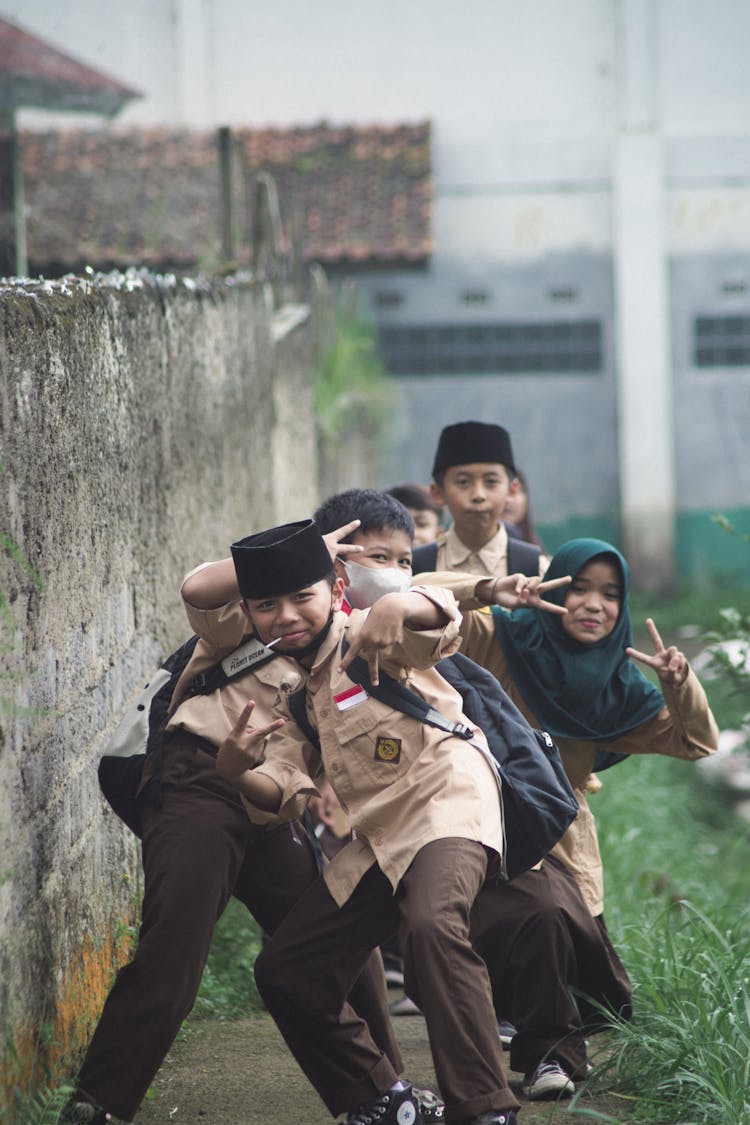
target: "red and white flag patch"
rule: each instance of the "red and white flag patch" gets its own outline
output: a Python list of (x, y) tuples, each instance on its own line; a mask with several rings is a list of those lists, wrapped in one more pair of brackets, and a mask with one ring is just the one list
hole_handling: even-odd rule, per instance
[(334, 695), (334, 702), (338, 710), (345, 711), (367, 701), (368, 696), (364, 689), (358, 685), (353, 685), (352, 687), (344, 691)]

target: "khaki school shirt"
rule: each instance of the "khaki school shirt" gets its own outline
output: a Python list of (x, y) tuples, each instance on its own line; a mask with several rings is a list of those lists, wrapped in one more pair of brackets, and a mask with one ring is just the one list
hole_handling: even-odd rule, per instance
[[(714, 753), (718, 745), (718, 728), (701, 684), (691, 668), (684, 684), (677, 688), (661, 685), (666, 704), (655, 717), (617, 739), (600, 745), (607, 750), (622, 754), (660, 754), (686, 760), (695, 760)], [(587, 904), (594, 915), (602, 914), (604, 907), (603, 871), (595, 820), (588, 804), (586, 786), (593, 768), (597, 744), (588, 741), (556, 738), (565, 770), (578, 799), (579, 811), (575, 820), (552, 853), (565, 863), (576, 878)], [(538, 729), (542, 725), (524, 701), (511, 677), (503, 651), (496, 638), (491, 615), (479, 612), (464, 612), (460, 628), (463, 640), (462, 651), (494, 675), (530, 724)], [(463, 608), (473, 603), (476, 580), (470, 577), (453, 576), (453, 592)], [(449, 576), (442, 575), (446, 583), (451, 581)]]
[[(307, 714), (319, 733), (321, 748), (310, 760), (311, 749), (302, 732), (291, 722), (268, 737), (265, 760), (256, 770), (274, 780), (282, 790), (280, 815), (287, 819), (297, 818), (315, 789), (312, 779), (321, 765), (356, 835), (323, 871), (328, 889), (339, 906), (346, 902), (365, 873), (376, 861), (395, 889), (415, 855), (425, 844), (440, 838), (460, 837), (478, 841), (498, 856), (502, 854), (502, 816), (495, 774), (478, 749), (460, 738), (427, 725), (368, 696), (344, 673), (337, 671), (344, 635), (351, 644), (364, 624), (368, 611), (353, 610), (349, 616), (339, 611), (307, 679)], [(449, 719), (470, 725), (485, 748), (486, 739), (463, 714), (461, 697), (431, 666), (457, 650), (460, 615), (449, 591), (419, 589), (450, 618), (444, 627), (420, 631), (405, 630), (403, 642), (388, 647), (381, 656), (381, 667), (417, 692)], [(267, 815), (245, 803), (252, 820), (262, 823)]]
[(280, 655), (208, 695), (199, 695), (182, 700), (187, 686), (196, 675), (213, 666), (249, 638), (248, 622), (238, 601), (211, 610), (201, 610), (189, 604), (183, 596), (183, 602), (191, 628), (200, 638), (192, 656), (175, 689), (172, 702), (175, 707), (166, 731), (185, 730), (218, 746), (231, 732), (249, 698), (257, 704), (252, 718), (254, 725), (265, 725), (272, 720), (274, 712), (286, 694), (299, 688), (304, 681), (304, 669), (295, 661)]
[[(508, 572), (508, 534), (505, 526), (501, 523), (495, 536), (477, 552), (473, 551), (464, 544), (452, 526), (438, 538), (437, 557), (435, 570), (457, 572), (487, 577), (505, 576)], [(549, 564), (549, 558), (540, 553), (539, 564), (539, 575), (543, 575)]]

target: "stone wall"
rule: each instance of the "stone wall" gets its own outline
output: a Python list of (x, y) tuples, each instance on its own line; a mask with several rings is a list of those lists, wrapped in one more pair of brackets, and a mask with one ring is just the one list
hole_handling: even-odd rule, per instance
[(3, 1061), (1, 1105), (9, 1107), (11, 1086), (31, 1090), (46, 1068), (51, 1078), (74, 1060), (106, 995), (114, 965), (123, 957), (137, 913), (139, 876), (138, 845), (103, 803), (97, 787), (96, 760), (109, 731), (154, 662), (189, 634), (179, 598), (180, 578), (197, 561), (224, 556), (232, 539), (280, 520), (307, 515), (318, 500), (312, 389), (316, 320), (302, 304), (275, 309), (268, 288), (238, 277), (201, 283), (140, 273), (54, 282), (13, 282), (0, 289), (0, 1025)]

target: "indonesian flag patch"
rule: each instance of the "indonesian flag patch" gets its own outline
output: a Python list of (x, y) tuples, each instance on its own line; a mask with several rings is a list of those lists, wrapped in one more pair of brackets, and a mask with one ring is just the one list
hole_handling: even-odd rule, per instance
[(369, 697), (363, 688), (358, 685), (353, 685), (352, 687), (333, 696), (338, 711), (345, 711), (360, 704), (366, 702)]

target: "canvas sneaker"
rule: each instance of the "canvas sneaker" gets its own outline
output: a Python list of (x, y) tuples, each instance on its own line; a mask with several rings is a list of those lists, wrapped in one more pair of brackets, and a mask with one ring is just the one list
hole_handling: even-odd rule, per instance
[(422, 1089), (416, 1087), (412, 1087), (412, 1092), (418, 1103), (421, 1112), (424, 1125), (432, 1125), (445, 1122), (445, 1105), (438, 1096), (431, 1090), (426, 1088)]
[(411, 998), (405, 995), (392, 1003), (390, 1007), (390, 1013), (395, 1016), (401, 1016), (422, 1015), (421, 1011)]
[(63, 1113), (62, 1121), (71, 1125), (103, 1125), (111, 1120), (110, 1116), (102, 1109), (90, 1103), (81, 1101), (69, 1101)]
[(513, 1038), (517, 1033), (517, 1029), (509, 1020), (500, 1019), (498, 1022), (498, 1030), (501, 1043), (504, 1049), (509, 1049)]
[(383, 955), (384, 973), (387, 986), (390, 989), (403, 988), (404, 984), (403, 966), (401, 962), (392, 956)]
[(391, 1090), (351, 1112), (340, 1125), (424, 1125), (424, 1119), (417, 1099), (411, 1086), (407, 1084), (403, 1090)]
[(534, 1071), (526, 1074), (523, 1081), (523, 1092), (531, 1100), (537, 1100), (571, 1096), (575, 1091), (575, 1084), (559, 1063), (555, 1060), (541, 1062)]

